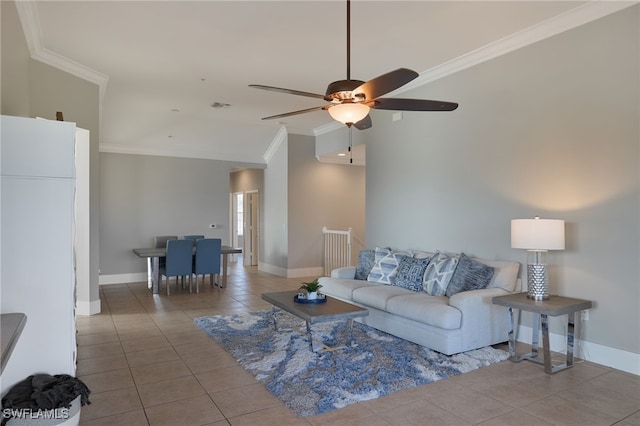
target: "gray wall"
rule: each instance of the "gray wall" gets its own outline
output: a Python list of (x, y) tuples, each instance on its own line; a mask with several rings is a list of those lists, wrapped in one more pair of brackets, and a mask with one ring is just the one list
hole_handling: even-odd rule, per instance
[(99, 210), (98, 181), (99, 175), (98, 166), (99, 126), (99, 87), (94, 84), (42, 63), (31, 59), (29, 53), (14, 2), (0, 1), (2, 20), (2, 48), (1, 52), (2, 96), (2, 114), (31, 117), (39, 117), (55, 120), (57, 111), (63, 112), (65, 121), (74, 122), (80, 127), (90, 131), (90, 275), (90, 288), (89, 301), (94, 302), (99, 299), (98, 282), (99, 256)]
[(288, 210), (287, 180), (288, 170), (288, 145), (286, 141), (279, 144), (276, 150), (268, 161), (264, 174), (264, 182), (263, 211), (261, 227), (262, 231), (259, 251), (260, 255), (259, 268), (280, 275), (286, 275), (288, 244), (287, 232)]
[[(264, 169), (240, 169), (242, 170), (232, 171), (230, 175), (230, 192), (233, 194), (237, 193), (258, 192), (258, 218), (259, 222), (256, 227), (258, 234), (258, 245), (257, 249), (259, 259), (261, 256), (259, 244), (262, 239), (261, 235), (263, 223), (262, 219), (264, 207), (263, 193), (264, 193)], [(243, 248), (244, 241), (235, 242), (232, 235), (231, 244), (237, 247)], [(245, 262), (249, 262), (249, 257), (244, 257)], [(254, 265), (260, 263), (252, 260), (251, 261)], [(245, 209), (249, 208), (246, 205), (247, 201), (245, 197)], [(245, 232), (242, 228), (239, 232)]]
[(98, 277), (100, 264), (99, 251), (100, 242), (99, 231), (99, 87), (94, 84), (42, 63), (33, 59), (30, 63), (30, 98), (31, 116), (55, 120), (57, 111), (63, 112), (65, 121), (75, 122), (78, 127), (89, 130), (90, 134), (89, 163), (89, 172), (90, 248), (90, 301), (95, 301), (99, 299)]
[(330, 229), (345, 230), (352, 226), (355, 234), (361, 238), (365, 237), (365, 167), (320, 163), (315, 159), (315, 137), (289, 134), (288, 178), (289, 182), (289, 246), (288, 269), (295, 269), (323, 266), (323, 248), (322, 229), (324, 225)]
[(322, 163), (316, 161), (315, 137), (295, 134), (289, 134), (269, 161), (265, 174), (265, 188), (262, 245), (260, 269), (283, 276), (309, 276), (321, 273), (323, 262), (322, 252), (323, 248), (322, 233), (323, 226), (333, 229), (345, 229), (352, 227), (356, 235), (365, 239), (365, 171), (363, 167)]
[[(145, 260), (137, 258), (132, 252), (133, 248), (150, 246), (155, 235), (176, 235), (201, 234), (211, 238), (221, 238), (224, 245), (229, 243), (229, 173), (234, 164), (222, 161), (106, 153), (100, 153), (100, 200), (101, 212), (100, 231), (101, 235), (100, 264), (102, 275), (112, 275), (143, 272), (147, 270)], [(215, 229), (208, 228), (213, 223), (222, 225)]]
[(264, 190), (264, 169), (243, 169), (236, 171), (232, 171), (230, 177), (230, 193), (253, 191), (257, 190), (261, 195)]
[(1, 113), (6, 115), (30, 117), (29, 99), (29, 69), (30, 57), (28, 49), (17, 13), (15, 3), (10, 1), (0, 1), (1, 33)]
[(595, 305), (579, 337), (586, 341), (640, 354), (640, 273), (638, 263), (640, 258), (639, 81), (639, 7), (634, 7), (437, 81), (402, 96), (459, 101), (460, 109), (450, 113), (404, 113), (404, 120), (392, 124), (388, 112), (374, 115), (375, 128), (367, 142), (367, 237), (369, 245), (388, 245), (399, 248), (437, 249), (526, 262), (526, 252), (510, 248), (510, 219), (538, 216), (566, 220), (566, 250), (552, 253), (551, 293), (593, 300)]

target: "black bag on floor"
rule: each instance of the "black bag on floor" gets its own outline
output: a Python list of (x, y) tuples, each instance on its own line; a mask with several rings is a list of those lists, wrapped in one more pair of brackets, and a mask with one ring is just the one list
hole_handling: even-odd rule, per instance
[(90, 390), (81, 380), (66, 374), (55, 375), (43, 374), (37, 374), (30, 376), (14, 385), (2, 399), (2, 406), (3, 412), (2, 425), (4, 425), (10, 420), (11, 416), (6, 415), (8, 409), (15, 411), (24, 410), (29, 410), (33, 411), (42, 410), (53, 410), (61, 408), (69, 408), (73, 400), (80, 396), (82, 406), (90, 404), (89, 398)]

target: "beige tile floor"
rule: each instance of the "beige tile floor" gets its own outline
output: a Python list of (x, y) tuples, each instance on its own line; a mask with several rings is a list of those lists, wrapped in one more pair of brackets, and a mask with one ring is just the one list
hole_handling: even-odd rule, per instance
[(78, 360), (77, 375), (90, 387), (92, 404), (82, 408), (81, 425), (408, 425), (640, 425), (640, 377), (586, 362), (576, 364), (573, 368), (551, 376), (543, 373), (542, 366), (528, 362), (514, 363), (509, 361), (461, 375), (312, 417), (298, 418), (241, 367), (220, 347), (193, 324), (193, 317), (266, 309), (270, 306), (261, 300), (260, 293), (267, 291), (297, 289), (301, 279), (285, 279), (236, 264), (231, 266), (228, 286), (224, 289), (202, 286), (200, 295), (177, 291), (170, 296), (150, 294), (144, 283), (101, 286), (102, 314), (78, 318)]

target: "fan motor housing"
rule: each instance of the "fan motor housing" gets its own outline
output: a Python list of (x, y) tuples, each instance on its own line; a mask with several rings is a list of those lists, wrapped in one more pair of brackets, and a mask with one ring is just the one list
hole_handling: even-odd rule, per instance
[(356, 80), (338, 80), (340, 81), (335, 81), (329, 84), (326, 91), (326, 98), (328, 101), (337, 100), (342, 100), (353, 99), (353, 90), (365, 83), (364, 81)]

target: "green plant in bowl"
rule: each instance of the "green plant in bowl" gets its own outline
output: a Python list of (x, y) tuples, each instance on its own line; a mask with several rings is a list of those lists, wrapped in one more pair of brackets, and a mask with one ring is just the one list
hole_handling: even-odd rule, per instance
[(323, 286), (319, 283), (317, 278), (310, 282), (303, 282), (299, 289), (307, 290), (307, 299), (312, 300), (316, 299), (320, 288)]

